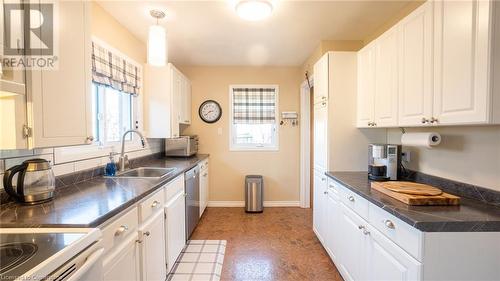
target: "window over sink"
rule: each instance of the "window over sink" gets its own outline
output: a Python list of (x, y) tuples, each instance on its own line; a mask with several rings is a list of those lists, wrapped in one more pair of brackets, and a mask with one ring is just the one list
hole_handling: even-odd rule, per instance
[(278, 85), (232, 85), (230, 88), (230, 151), (251, 151), (260, 150), (275, 151), (279, 149), (278, 130)]

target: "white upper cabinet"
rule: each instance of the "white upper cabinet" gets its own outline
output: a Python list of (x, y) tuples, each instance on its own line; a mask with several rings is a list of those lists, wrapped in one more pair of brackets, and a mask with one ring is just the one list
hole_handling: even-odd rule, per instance
[(399, 126), (427, 125), (432, 116), (433, 102), (433, 70), (432, 59), (433, 47), (432, 43), (433, 27), (433, 6), (432, 2), (427, 2), (411, 14), (400, 22), (399, 27), (399, 89)]
[(58, 1), (58, 20), (54, 22), (54, 32), (58, 34), (57, 70), (36, 70), (30, 71), (28, 94), (31, 100), (28, 104), (28, 115), (32, 121), (32, 135), (30, 147), (47, 147), (77, 145), (92, 143), (91, 95), (90, 91), (91, 83), (91, 61), (90, 16), (90, 3), (83, 1)]
[(326, 101), (328, 99), (329, 91), (329, 55), (324, 55), (316, 62), (313, 69), (314, 71), (314, 104)]
[(375, 79), (375, 49), (373, 45), (369, 45), (358, 52), (358, 81), (357, 104), (357, 127), (371, 127), (374, 122), (374, 101)]
[(398, 58), (397, 54), (398, 46), (398, 38), (397, 29), (393, 28), (380, 37), (375, 44), (375, 82), (374, 105), (374, 122), (373, 126), (388, 127), (398, 125), (397, 119), (398, 103)]
[(167, 66), (161, 67), (146, 65), (144, 76), (145, 83), (144, 104), (145, 129), (147, 137), (156, 138), (174, 138), (179, 137), (180, 133), (179, 124), (183, 124), (187, 125), (191, 124), (191, 84), (188, 78), (184, 75), (176, 68), (171, 63)]
[(489, 1), (436, 1), (434, 17), (435, 26), (434, 31), (435, 53), (434, 57), (435, 67), (434, 100), (434, 116), (439, 124), (450, 125), (472, 123), (489, 123), (491, 102), (490, 96), (489, 80), (490, 46), (491, 41), (490, 32), (493, 27), (492, 10), (493, 2)]
[[(444, 1), (439, 0), (426, 2), (392, 28), (359, 52), (358, 99), (358, 127), (424, 126), (439, 125), (500, 124), (500, 90), (497, 83), (500, 70), (500, 60), (497, 55), (500, 50), (500, 17), (494, 15), (499, 15), (500, 5), (497, 1), (466, 0), (462, 1)], [(371, 66), (370, 53), (372, 48), (376, 48), (375, 71)], [(375, 102), (373, 113), (370, 104), (371, 91), (374, 91)], [(370, 82), (370, 77), (375, 77), (375, 83)]]

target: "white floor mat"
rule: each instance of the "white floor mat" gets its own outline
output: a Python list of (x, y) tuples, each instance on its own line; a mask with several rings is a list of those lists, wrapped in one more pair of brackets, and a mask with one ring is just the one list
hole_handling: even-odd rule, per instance
[(226, 240), (189, 240), (186, 246), (182, 251), (167, 278), (167, 281), (216, 281), (220, 280), (226, 244)]

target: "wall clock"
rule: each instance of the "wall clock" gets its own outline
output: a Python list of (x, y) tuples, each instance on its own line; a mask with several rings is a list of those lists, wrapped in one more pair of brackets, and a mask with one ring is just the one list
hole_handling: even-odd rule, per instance
[(202, 103), (199, 108), (199, 115), (202, 120), (207, 123), (214, 123), (218, 121), (221, 117), (222, 113), (221, 105), (220, 107), (219, 103), (213, 100), (207, 100)]

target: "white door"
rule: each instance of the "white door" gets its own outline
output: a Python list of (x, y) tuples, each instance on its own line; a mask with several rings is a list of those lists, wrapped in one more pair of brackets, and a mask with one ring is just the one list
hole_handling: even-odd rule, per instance
[(181, 191), (170, 200), (166, 205), (165, 211), (166, 215), (165, 217), (166, 237), (166, 256), (167, 272), (170, 272), (178, 256), (185, 245), (186, 240), (185, 231), (185, 202), (184, 191)]
[(314, 65), (314, 104), (328, 100), (329, 90), (329, 57), (328, 53), (320, 58)]
[(356, 280), (364, 280), (365, 276), (365, 270), (366, 240), (366, 236), (363, 231), (367, 223), (360, 217), (343, 204), (341, 202), (341, 223), (342, 232), (341, 230), (342, 240), (339, 258), (341, 262), (339, 266), (344, 278), (349, 281)]
[(313, 130), (314, 134), (314, 144), (313, 149), (314, 165), (314, 169), (320, 171), (326, 172), (328, 169), (328, 104), (327, 106), (328, 101), (324, 101), (319, 103), (314, 106), (314, 126)]
[(398, 34), (396, 28), (392, 28), (376, 40), (375, 49), (375, 84), (374, 107), (374, 126), (385, 127), (397, 126), (398, 108)]
[(433, 67), (432, 63), (433, 45), (433, 2), (426, 2), (420, 7), (399, 23), (399, 91), (399, 115), (398, 122), (400, 126), (416, 126), (427, 125), (432, 116), (433, 102)]
[(90, 7), (91, 3), (84, 1), (58, 1), (58, 20), (54, 22), (54, 32), (58, 34), (57, 49), (57, 70), (32, 70), (29, 89), (31, 101), (31, 117), (33, 124), (33, 138), (32, 147), (48, 147), (87, 144), (92, 143), (91, 90), (91, 70)]
[(136, 232), (125, 241), (115, 248), (113, 252), (107, 255), (103, 262), (103, 280), (116, 281), (125, 281), (140, 280), (140, 269), (138, 239), (138, 234)]
[(434, 59), (435, 63), (434, 100), (434, 116), (439, 124), (487, 123), (489, 119), (489, 98), (490, 92), (488, 86), (489, 43), (490, 17), (493, 1), (469, 0), (465, 1), (435, 1), (434, 14), (435, 25), (434, 30), (434, 40), (435, 52)]
[(357, 81), (358, 85), (357, 94), (357, 127), (363, 128), (370, 126), (374, 120), (374, 108), (375, 68), (374, 64), (375, 56), (375, 50), (373, 45), (369, 45), (358, 52), (358, 79)]
[(171, 79), (172, 83), (171, 92), (172, 98), (171, 117), (172, 137), (179, 137), (179, 126), (181, 118), (182, 104), (181, 106), (182, 100), (181, 94), (182, 88), (182, 78), (180, 73), (173, 66), (169, 66), (171, 67)]
[(200, 183), (200, 217), (201, 217), (207, 206), (208, 202), (208, 194), (209, 176), (208, 169), (203, 169), (205, 170), (201, 170)]
[(164, 216), (164, 212), (157, 212), (142, 226), (139, 232), (140, 239), (142, 239), (141, 248), (142, 273), (141, 275), (143, 281), (164, 281), (166, 277), (165, 256), (165, 239)]
[(394, 243), (385, 237), (374, 228), (369, 228), (369, 239), (367, 245), (366, 258), (367, 256), (366, 264), (367, 268), (366, 275), (366, 280), (394, 281), (421, 280), (422, 265), (416, 260)]
[(319, 240), (323, 243), (324, 239), (323, 235), (324, 235), (324, 208), (325, 197), (324, 193), (326, 190), (326, 176), (322, 173), (316, 170), (314, 171), (313, 186), (313, 227)]

